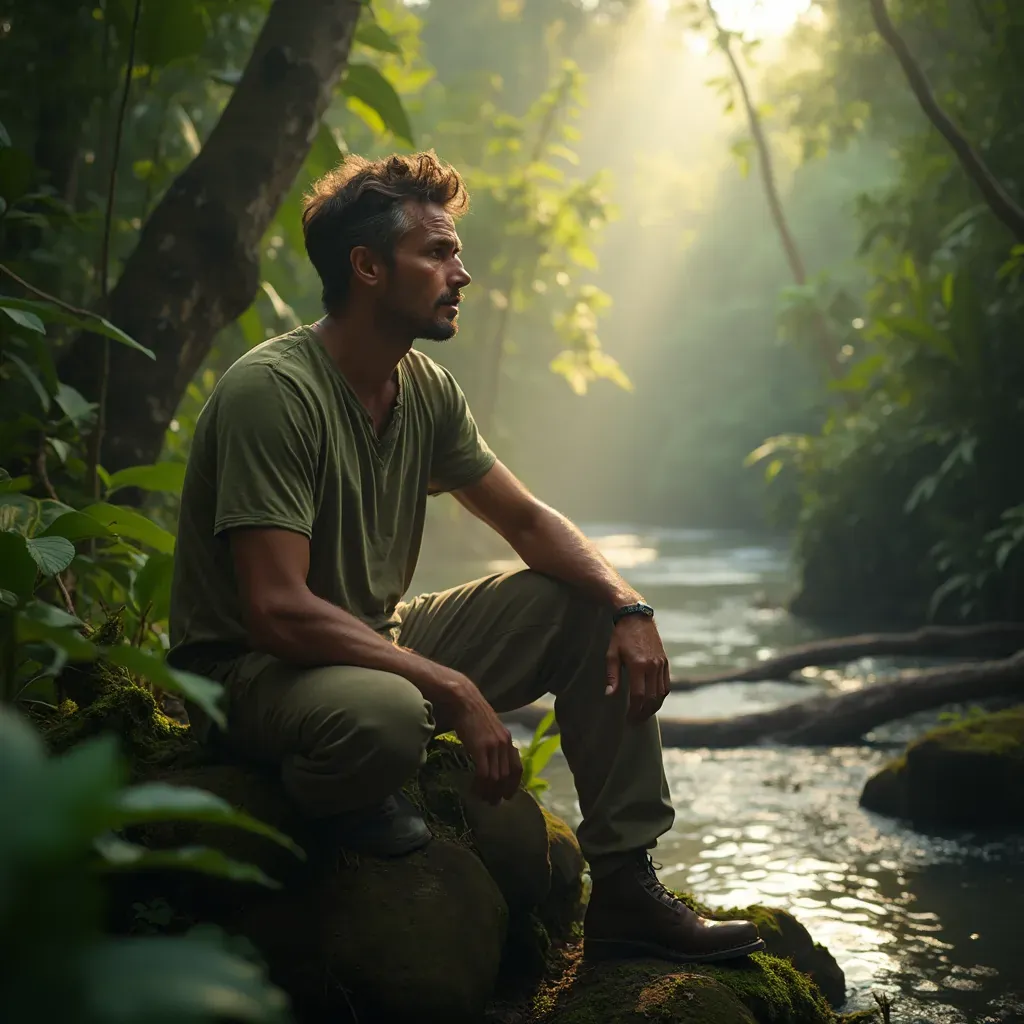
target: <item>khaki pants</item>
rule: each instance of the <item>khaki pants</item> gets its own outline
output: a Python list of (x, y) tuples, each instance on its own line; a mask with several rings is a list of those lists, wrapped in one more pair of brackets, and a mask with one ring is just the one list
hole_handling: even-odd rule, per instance
[[(491, 576), (442, 593), (421, 596), (400, 606), (400, 645), (469, 676), (499, 714), (522, 706), (553, 692), (563, 749), (574, 778), (583, 819), (577, 836), (593, 870), (610, 869), (626, 851), (652, 847), (674, 819), (663, 769), (659, 727), (655, 717), (638, 726), (625, 722), (628, 688), (624, 683), (614, 696), (605, 696), (605, 658), (611, 630), (611, 615), (570, 588), (541, 574), (527, 570)], [(241, 756), (280, 764), (286, 790), (308, 816), (328, 816), (376, 802), (398, 789), (423, 763), (426, 745), (436, 729), (430, 705), (410, 681), (389, 673), (345, 665), (300, 669), (264, 654), (249, 654), (220, 675), (228, 690), (229, 746)]]

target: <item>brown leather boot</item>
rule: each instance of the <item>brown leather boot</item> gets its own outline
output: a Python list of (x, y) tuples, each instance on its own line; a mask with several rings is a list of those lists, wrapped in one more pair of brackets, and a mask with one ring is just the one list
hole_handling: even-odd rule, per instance
[(755, 925), (747, 921), (710, 921), (699, 916), (669, 892), (657, 878), (651, 858), (645, 851), (639, 851), (635, 860), (594, 882), (584, 924), (584, 956), (591, 959), (654, 957), (682, 963), (718, 961), (743, 957), (765, 948)]

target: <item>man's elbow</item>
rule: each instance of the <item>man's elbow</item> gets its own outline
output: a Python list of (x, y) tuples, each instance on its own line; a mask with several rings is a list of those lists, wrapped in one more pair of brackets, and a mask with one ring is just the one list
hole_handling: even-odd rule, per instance
[(302, 612), (303, 594), (263, 593), (246, 601), (244, 609), (244, 621), (250, 648), (286, 660), (295, 660), (295, 651), (301, 649), (301, 639), (298, 635), (298, 629), (304, 620)]

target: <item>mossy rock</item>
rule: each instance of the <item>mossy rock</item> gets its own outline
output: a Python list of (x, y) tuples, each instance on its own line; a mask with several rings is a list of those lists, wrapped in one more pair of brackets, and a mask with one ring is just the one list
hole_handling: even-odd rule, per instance
[(846, 1000), (845, 974), (827, 948), (813, 940), (807, 929), (790, 913), (782, 909), (757, 905), (731, 910), (720, 911), (701, 906), (691, 899), (686, 900), (704, 916), (719, 920), (742, 919), (753, 921), (757, 926), (760, 937), (764, 940), (767, 953), (774, 957), (789, 960), (797, 970), (811, 979), (833, 1007), (840, 1007)]
[(553, 937), (566, 939), (583, 919), (583, 874), (586, 864), (574, 832), (566, 822), (546, 809), (542, 809), (547, 835), (551, 879), (549, 894), (541, 910), (544, 925)]
[(909, 745), (904, 753), (867, 781), (860, 797), (861, 806), (884, 815), (906, 819), (921, 827), (982, 828), (1024, 826), (1024, 707), (994, 713), (972, 715), (958, 722), (932, 730)]
[(235, 920), (235, 927), (253, 941), (270, 966), (273, 979), (288, 992), (303, 1019), (330, 1020), (354, 1008), (359, 1021), (413, 1020), (441, 1024), (479, 1021), (496, 985), (509, 913), (501, 893), (479, 859), (467, 848), (437, 839), (422, 850), (397, 860), (341, 859), (335, 871), (321, 874), (270, 898), (255, 902)]
[(761, 953), (729, 965), (678, 966), (652, 960), (586, 965), (576, 952), (563, 975), (544, 988), (535, 999), (530, 1024), (644, 1024), (651, 1021), (677, 1022), (681, 1024), (835, 1024), (835, 1014), (815, 985), (787, 961)]

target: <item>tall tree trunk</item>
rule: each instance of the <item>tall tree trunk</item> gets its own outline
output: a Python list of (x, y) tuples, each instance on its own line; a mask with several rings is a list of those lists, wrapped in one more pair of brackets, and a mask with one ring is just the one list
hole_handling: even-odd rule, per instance
[(982, 157), (942, 108), (932, 90), (925, 74), (891, 20), (884, 0), (869, 0), (877, 30), (896, 56), (920, 106), (933, 125), (944, 137), (954, 152), (963, 170), (979, 190), (992, 213), (1013, 233), (1018, 242), (1024, 242), (1024, 208), (1014, 201), (985, 163)]
[[(730, 34), (722, 28), (711, 0), (707, 0), (707, 8), (716, 34), (719, 47), (725, 55), (738, 88), (758, 157), (758, 165), (769, 210), (796, 285), (802, 286), (807, 283), (806, 265), (789, 225), (779, 192), (771, 153), (759, 113), (753, 101), (746, 77), (732, 47)], [(815, 318), (816, 342), (822, 362), (832, 377), (838, 376), (837, 345), (823, 315), (819, 312)]]
[[(275, 0), (235, 92), (199, 154), (171, 186), (145, 224), (139, 240), (111, 294), (105, 313), (108, 318), (156, 354), (154, 362), (123, 346), (113, 346), (110, 356), (102, 463), (109, 470), (151, 461), (159, 454), (165, 432), (187, 385), (208, 353), (215, 335), (249, 307), (259, 287), (260, 241), (304, 161), (345, 64), (361, 6), (358, 0)], [(103, 370), (95, 339), (78, 339), (61, 363), (61, 378), (93, 401), (101, 393)]]

